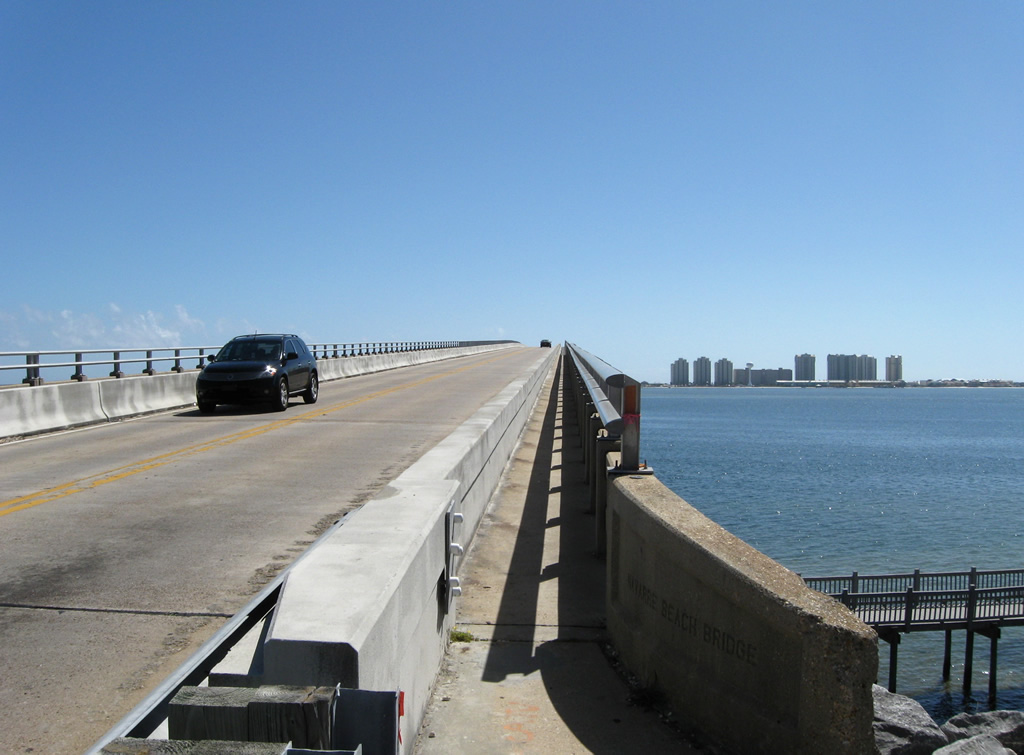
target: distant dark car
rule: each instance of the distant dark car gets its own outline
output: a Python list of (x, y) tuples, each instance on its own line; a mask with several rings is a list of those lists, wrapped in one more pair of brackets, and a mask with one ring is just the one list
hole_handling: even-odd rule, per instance
[(551, 346), (551, 341), (547, 339), (543, 339), (540, 343), (540, 346), (550, 348)]
[(199, 412), (212, 413), (217, 404), (268, 403), (275, 411), (283, 411), (287, 408), (290, 396), (301, 395), (305, 402), (311, 404), (317, 402), (319, 385), (316, 359), (299, 336), (287, 334), (262, 334), (236, 337), (226, 344), (199, 373), (196, 384), (196, 399)]

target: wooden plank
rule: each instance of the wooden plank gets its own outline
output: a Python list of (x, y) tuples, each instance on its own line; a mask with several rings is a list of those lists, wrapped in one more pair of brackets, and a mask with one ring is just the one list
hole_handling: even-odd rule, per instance
[(159, 740), (132, 738), (118, 738), (104, 746), (99, 752), (103, 755), (283, 755), (286, 746), (278, 743), (261, 743), (229, 742), (216, 740), (192, 741)]
[(262, 686), (257, 688), (209, 687), (183, 687), (171, 700), (168, 710), (168, 733), (171, 740), (232, 740), (244, 742), (292, 742), (296, 748), (327, 749), (331, 743), (331, 711), (336, 689), (327, 687)]
[(220, 740), (249, 741), (247, 706), (252, 697), (252, 689), (227, 687), (186, 687), (181, 688), (172, 699), (168, 708), (168, 724), (169, 738), (173, 740)]
[(322, 687), (318, 688), (270, 687), (257, 688), (255, 697), (247, 706), (249, 735), (249, 741), (260, 741), (291, 742), (295, 748), (330, 749), (332, 736), (332, 705), (336, 692), (335, 688)]

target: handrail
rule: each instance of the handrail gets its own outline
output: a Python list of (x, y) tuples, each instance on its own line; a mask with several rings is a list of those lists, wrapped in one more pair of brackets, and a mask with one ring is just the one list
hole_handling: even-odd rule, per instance
[(851, 576), (803, 578), (809, 587), (834, 597), (856, 613), (864, 622), (874, 627), (895, 627), (904, 632), (920, 629), (991, 624), (1024, 624), (1024, 569), (1000, 570), (980, 570), (973, 568), (966, 572), (946, 572), (926, 573), (916, 570), (912, 573), (876, 575), (860, 575), (854, 571)]
[(982, 570), (973, 567), (967, 572), (944, 572), (924, 573), (919, 570), (909, 573), (873, 575), (861, 575), (855, 571), (850, 575), (804, 578), (805, 583), (811, 588), (830, 595), (837, 595), (845, 591), (854, 594), (898, 592), (910, 588), (920, 591), (965, 590), (972, 584), (979, 588), (991, 588), (1024, 586), (1024, 569), (1000, 570)]
[[(122, 348), (45, 350), (0, 352), (0, 359), (20, 358), (22, 363), (0, 364), (0, 372), (18, 370), (26, 372), (22, 383), (29, 386), (39, 386), (45, 382), (40, 371), (58, 368), (75, 368), (70, 380), (83, 381), (88, 379), (82, 368), (104, 365), (112, 365), (109, 377), (119, 378), (126, 377), (120, 366), (128, 364), (146, 364), (141, 374), (156, 375), (154, 364), (172, 362), (170, 372), (183, 372), (191, 368), (183, 367), (182, 361), (197, 359), (194, 369), (201, 369), (211, 353), (215, 355), (223, 345), (211, 346), (185, 346)], [(431, 350), (516, 342), (511, 340), (474, 341), (445, 340), (441, 341), (326, 342), (309, 343), (310, 351), (319, 359), (340, 358), (425, 350)], [(45, 357), (56, 357), (74, 355), (74, 360), (46, 361)], [(87, 355), (111, 355), (110, 359), (85, 359)], [(145, 356), (125, 357), (125, 355), (144, 354)]]
[(620, 468), (626, 471), (639, 470), (640, 383), (601, 359), (571, 343), (566, 343), (566, 349), (588, 394), (589, 398), (600, 418), (602, 426), (609, 436), (620, 437), (622, 442)]
[[(157, 373), (153, 364), (161, 362), (174, 362), (169, 372), (185, 372), (187, 368), (182, 365), (183, 360), (198, 360), (195, 369), (200, 369), (211, 354), (215, 354), (222, 346), (173, 346), (169, 347), (152, 347), (101, 349), (79, 349), (0, 352), (0, 360), (20, 356), (24, 361), (20, 364), (0, 364), (0, 371), (25, 370), (26, 376), (21, 382), (32, 387), (45, 383), (40, 371), (44, 369), (65, 368), (74, 368), (75, 372), (70, 376), (69, 380), (82, 381), (88, 379), (81, 368), (89, 366), (109, 365), (113, 368), (108, 377), (125, 377), (120, 365), (145, 363), (146, 367), (141, 373), (151, 375)], [(43, 357), (74, 355), (74, 360), (45, 361)], [(86, 360), (85, 355), (110, 354), (110, 359)], [(122, 357), (126, 354), (146, 354), (142, 357)]]
[(982, 588), (972, 586), (964, 590), (920, 591), (910, 588), (900, 592), (854, 594), (844, 591), (835, 597), (852, 610), (866, 623), (874, 627), (888, 626), (898, 627), (907, 632), (937, 625), (962, 625), (969, 628), (973, 625), (996, 624), (1024, 624), (1024, 586), (1012, 587)]

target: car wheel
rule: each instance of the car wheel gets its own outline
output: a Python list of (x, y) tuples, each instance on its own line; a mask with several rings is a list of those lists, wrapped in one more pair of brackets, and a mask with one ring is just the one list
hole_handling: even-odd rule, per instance
[(275, 411), (285, 411), (288, 405), (289, 399), (289, 392), (288, 383), (286, 378), (282, 378), (279, 383), (277, 396), (273, 402), (273, 407)]
[(197, 404), (198, 410), (202, 413), (207, 414), (215, 412), (216, 405), (214, 402), (202, 401), (198, 401)]
[(310, 377), (310, 381), (306, 390), (303, 394), (304, 403), (311, 404), (316, 403), (318, 396), (318, 377), (316, 373), (312, 373)]

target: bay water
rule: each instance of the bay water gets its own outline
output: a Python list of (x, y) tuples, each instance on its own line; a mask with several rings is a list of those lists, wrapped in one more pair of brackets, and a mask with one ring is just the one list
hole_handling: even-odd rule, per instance
[[(642, 399), (641, 456), (665, 485), (714, 521), (781, 564), (805, 576), (957, 571), (1024, 568), (1024, 388), (730, 388), (644, 388)], [(976, 634), (971, 695), (962, 694), (966, 632), (953, 632), (953, 674), (948, 684), (941, 679), (944, 632), (916, 632), (900, 636), (896, 692), (916, 698), (940, 722), (959, 712), (988, 709), (989, 640)], [(1024, 627), (1007, 627), (998, 643), (997, 709), (1024, 709)], [(880, 640), (879, 681), (888, 685), (889, 646)]]

